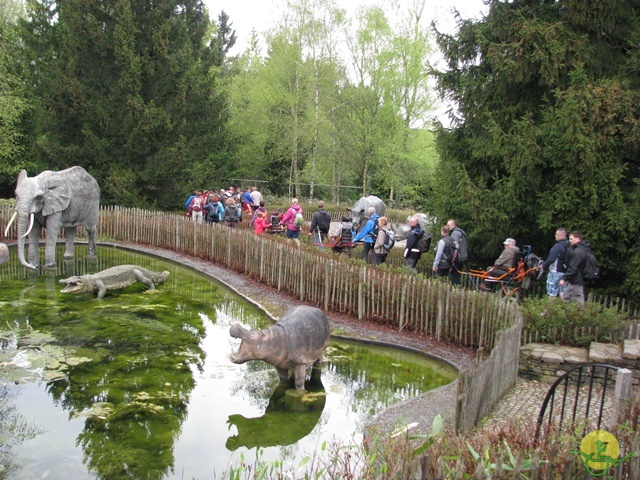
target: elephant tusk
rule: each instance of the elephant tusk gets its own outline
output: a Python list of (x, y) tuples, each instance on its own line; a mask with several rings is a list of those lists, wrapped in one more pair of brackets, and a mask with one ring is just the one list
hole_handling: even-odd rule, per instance
[(33, 226), (34, 222), (34, 215), (33, 212), (30, 216), (30, 221), (29, 226), (27, 230), (23, 236), (20, 238), (23, 238), (27, 236), (30, 232)]
[(6, 237), (7, 237), (9, 229), (15, 220), (17, 216), (18, 212), (16, 211), (11, 218), (5, 230), (4, 235)]

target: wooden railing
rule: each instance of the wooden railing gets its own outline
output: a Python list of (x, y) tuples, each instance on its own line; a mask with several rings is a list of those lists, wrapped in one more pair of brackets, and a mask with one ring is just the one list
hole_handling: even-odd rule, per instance
[[(147, 210), (115, 207), (101, 207), (98, 229), (100, 239), (148, 245), (170, 249), (220, 264), (295, 296), (307, 303), (324, 309), (356, 316), (362, 319), (393, 325), (400, 330), (405, 329), (466, 346), (481, 347), (488, 351), (492, 349), (496, 332), (512, 324), (517, 312), (517, 305), (483, 293), (463, 290), (442, 282), (362, 265), (334, 255), (330, 252), (313, 249), (298, 248), (282, 239), (268, 236), (259, 237), (245, 229), (232, 229), (218, 225), (195, 224), (184, 216)], [(12, 213), (9, 208), (1, 208), (0, 213), (0, 225), (5, 225)], [(12, 227), (8, 237), (16, 239), (16, 228)], [(79, 228), (77, 234), (79, 238), (86, 237), (84, 229)]]
[(467, 432), (490, 412), (504, 393), (516, 384), (518, 373), (520, 338), (522, 327), (522, 320), (518, 315), (518, 319), (513, 325), (497, 333), (496, 342), (488, 358), (472, 368), (461, 372), (458, 381), (458, 392), (456, 408), (456, 431), (461, 432)]

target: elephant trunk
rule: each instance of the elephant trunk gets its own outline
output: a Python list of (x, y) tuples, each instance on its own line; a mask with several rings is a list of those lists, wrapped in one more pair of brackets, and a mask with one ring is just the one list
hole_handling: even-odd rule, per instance
[(27, 220), (27, 214), (19, 214), (18, 219), (18, 234), (17, 232), (18, 240), (18, 257), (21, 264), (27, 268), (32, 269), (36, 269), (36, 266), (31, 264), (25, 260), (25, 255), (25, 249), (24, 249), (25, 237), (33, 227), (33, 220), (34, 222), (33, 214), (30, 215), (30, 223), (28, 231), (26, 224)]

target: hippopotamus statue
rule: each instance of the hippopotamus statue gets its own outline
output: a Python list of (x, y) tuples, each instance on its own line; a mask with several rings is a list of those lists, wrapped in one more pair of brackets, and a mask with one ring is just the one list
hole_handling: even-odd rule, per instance
[(330, 337), (330, 330), (328, 318), (323, 311), (315, 307), (303, 306), (297, 306), (289, 309), (276, 324), (262, 331), (248, 330), (237, 324), (233, 325), (229, 332), (231, 337), (242, 339), (239, 349), (231, 354), (230, 359), (237, 364), (241, 364), (251, 360), (262, 360), (276, 367), (281, 382), (286, 382), (289, 377), (289, 370), (293, 371), (296, 389), (304, 390), (307, 364), (319, 364), (322, 359), (322, 353), (329, 343)]
[(373, 195), (368, 195), (370, 196), (360, 198), (351, 209), (352, 215), (352, 221), (355, 229), (360, 231), (360, 227), (364, 225), (364, 219), (369, 207), (374, 207), (378, 216), (383, 216), (386, 210), (386, 206), (382, 199)]

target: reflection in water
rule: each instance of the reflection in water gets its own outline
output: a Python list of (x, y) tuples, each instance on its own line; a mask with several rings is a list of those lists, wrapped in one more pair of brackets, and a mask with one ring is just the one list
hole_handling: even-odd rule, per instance
[[(98, 248), (98, 261), (85, 260), (86, 247), (78, 244), (74, 261), (62, 261), (60, 248), (57, 272), (34, 274), (12, 260), (0, 268), (0, 305), (18, 308), (0, 308), (0, 361), (8, 364), (0, 372), (6, 378), (46, 382), (46, 388), (31, 389), (32, 398), (17, 398), (16, 407), (48, 412), (37, 420), (49, 431), (15, 449), (33, 468), (21, 478), (70, 479), (65, 473), (73, 469), (75, 478), (135, 478), (146, 479), (211, 478), (213, 470), (223, 471), (233, 451), (250, 462), (260, 447), (263, 459), (293, 459), (311, 452), (324, 440), (338, 438), (349, 441), (368, 416), (391, 403), (449, 382), (456, 376), (454, 370), (405, 352), (334, 340), (325, 352), (321, 382), (308, 384), (306, 389), (320, 393), (316, 407), (305, 413), (294, 411), (285, 394), (288, 386), (280, 385), (275, 370), (265, 362), (255, 361), (234, 366), (228, 358), (234, 341), (228, 335), (229, 326), (237, 322), (254, 329), (262, 329), (270, 323), (266, 315), (205, 276), (164, 260), (114, 248)], [(170, 278), (154, 292), (137, 283), (99, 301), (90, 294), (62, 295), (57, 280), (76, 274), (83, 275), (121, 264), (135, 264), (156, 271), (170, 270)], [(14, 361), (20, 354), (21, 365)]]
[(18, 413), (14, 405), (12, 405), (12, 399), (16, 394), (15, 390), (11, 390), (6, 384), (0, 384), (0, 474), (0, 478), (8, 478), (19, 466), (12, 453), (12, 448), (21, 443), (42, 433), (42, 430), (27, 421), (24, 416)]
[(308, 393), (302, 396), (296, 390), (293, 382), (286, 384), (280, 383), (271, 396), (263, 416), (252, 418), (247, 418), (239, 414), (229, 415), (227, 423), (231, 426), (235, 426), (238, 433), (228, 438), (225, 447), (232, 452), (242, 446), (249, 448), (291, 445), (308, 435), (316, 426), (325, 406), (326, 400), (326, 395), (324, 387), (321, 381), (321, 370), (313, 367), (311, 378), (305, 382), (305, 388)]

